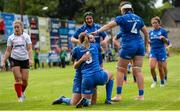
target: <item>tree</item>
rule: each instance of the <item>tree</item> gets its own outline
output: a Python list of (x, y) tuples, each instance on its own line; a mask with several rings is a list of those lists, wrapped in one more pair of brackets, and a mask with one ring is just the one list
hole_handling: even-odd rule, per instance
[(0, 0), (0, 11), (3, 11), (4, 7), (4, 1), (2, 0)]
[(79, 11), (82, 6), (85, 2), (84, 0), (59, 0), (58, 10), (59, 16), (58, 14), (59, 18), (73, 19), (75, 15), (75, 13)]
[[(56, 17), (57, 17), (58, 13), (57, 12), (58, 0), (49, 0), (51, 1), (47, 0), (22, 0), (23, 2), (23, 13), (27, 15), (43, 16)], [(3, 10), (4, 12), (13, 13), (20, 14), (20, 8), (16, 8), (19, 7), (20, 7), (20, 0), (2, 0), (0, 1), (4, 1), (4, 5)], [(49, 9), (45, 11), (41, 9), (45, 6), (49, 7), (47, 8)]]
[[(85, 4), (81, 10), (81, 13), (84, 13), (84, 12), (89, 10), (94, 12), (96, 16), (95, 17), (95, 21), (99, 22), (104, 23), (114, 17), (121, 14), (118, 8), (120, 3), (119, 0), (87, 0)], [(149, 21), (154, 15), (154, 5), (156, 1), (157, 0), (129, 0), (133, 5), (134, 11), (139, 15), (145, 20), (145, 23), (149, 23)], [(77, 13), (76, 12), (76, 17), (77, 17), (81, 14)], [(83, 20), (78, 18), (78, 19), (75, 20)], [(82, 18), (82, 14), (81, 15)]]
[(180, 3), (179, 0), (163, 0), (163, 3), (167, 2), (171, 3), (174, 7), (180, 7)]

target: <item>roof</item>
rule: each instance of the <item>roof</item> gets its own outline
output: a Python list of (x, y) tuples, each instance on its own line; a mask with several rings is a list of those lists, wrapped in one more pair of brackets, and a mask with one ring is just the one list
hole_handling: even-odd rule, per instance
[(170, 14), (171, 17), (176, 21), (180, 21), (180, 7), (175, 8), (167, 9), (167, 13)]

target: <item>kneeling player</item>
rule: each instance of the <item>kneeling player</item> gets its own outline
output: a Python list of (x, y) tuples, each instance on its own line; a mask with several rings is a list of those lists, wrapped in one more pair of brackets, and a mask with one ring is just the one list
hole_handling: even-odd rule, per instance
[(98, 59), (98, 50), (95, 44), (91, 43), (89, 43), (89, 37), (87, 34), (83, 33), (81, 33), (79, 38), (81, 43), (81, 44), (78, 48), (75, 53), (75, 55), (77, 55), (75, 59), (74, 68), (78, 68), (81, 67), (82, 79), (81, 91), (82, 95), (82, 99), (80, 100), (76, 106), (78, 109), (78, 107), (87, 106), (91, 104), (92, 95), (93, 93), (93, 89), (98, 85), (102, 85), (106, 84), (106, 94), (107, 94), (105, 102), (107, 104), (111, 104), (111, 97), (113, 85), (113, 76), (112, 74), (105, 71), (100, 67)]

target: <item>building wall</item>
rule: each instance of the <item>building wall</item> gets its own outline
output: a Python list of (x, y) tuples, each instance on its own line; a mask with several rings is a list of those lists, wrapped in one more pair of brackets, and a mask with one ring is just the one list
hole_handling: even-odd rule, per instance
[(161, 18), (162, 24), (167, 27), (176, 27), (176, 24), (168, 12), (165, 12)]
[(180, 29), (180, 22), (176, 22), (176, 26)]
[(168, 37), (169, 35), (169, 39), (170, 39), (172, 43), (172, 47), (175, 48), (180, 48), (180, 28), (166, 28), (169, 32)]

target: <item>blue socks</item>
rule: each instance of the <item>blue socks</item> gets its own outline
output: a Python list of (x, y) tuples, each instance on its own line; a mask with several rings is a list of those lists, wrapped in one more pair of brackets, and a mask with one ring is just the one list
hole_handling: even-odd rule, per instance
[(121, 94), (122, 92), (122, 87), (117, 87), (116, 92), (118, 93), (116, 94)]
[(144, 94), (144, 90), (139, 90), (139, 96), (143, 96)]
[(106, 99), (107, 101), (111, 101), (111, 97), (113, 88), (113, 85), (114, 81), (113, 80), (109, 80), (107, 84), (106, 85)]
[(161, 80), (161, 84), (164, 84), (164, 80)]
[(68, 104), (66, 105), (70, 105), (71, 99), (72, 98), (62, 98), (62, 102)]

